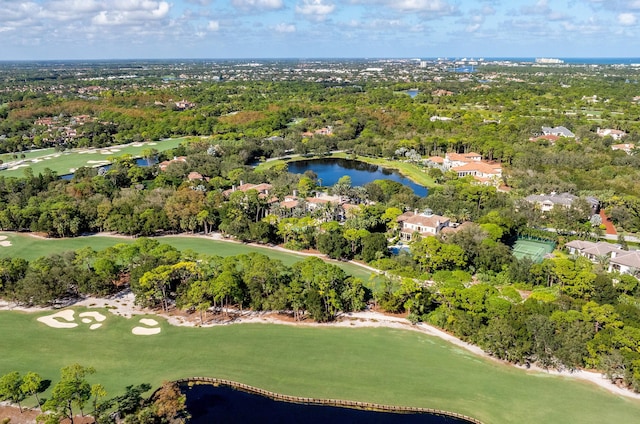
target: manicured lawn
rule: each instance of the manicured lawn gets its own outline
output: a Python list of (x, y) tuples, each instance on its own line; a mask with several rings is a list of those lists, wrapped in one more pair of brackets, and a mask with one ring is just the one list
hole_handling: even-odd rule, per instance
[[(5, 235), (12, 245), (8, 247), (0, 247), (0, 257), (20, 257), (30, 260), (53, 253), (57, 253), (89, 246), (98, 251), (119, 243), (131, 243), (134, 239), (103, 236), (94, 236), (59, 239), (43, 239), (30, 236), (26, 234), (12, 233), (0, 233), (0, 237)], [(231, 256), (253, 252), (262, 253), (274, 259), (278, 259), (288, 266), (305, 258), (305, 256), (276, 250), (265, 247), (252, 246), (240, 243), (227, 242), (199, 237), (180, 236), (158, 237), (159, 242), (169, 244), (181, 251), (189, 249), (203, 253), (222, 256)], [(359, 266), (344, 262), (332, 261), (350, 275), (362, 278), (366, 283), (371, 275), (371, 272)]]
[(205, 376), (227, 378), (280, 393), (321, 398), (337, 398), (390, 404), (429, 407), (453, 411), (476, 417), (487, 423), (633, 423), (640, 417), (640, 402), (612, 395), (592, 385), (542, 374), (533, 374), (477, 357), (439, 339), (406, 330), (317, 327), (294, 327), (279, 325), (244, 324), (204, 328), (172, 327), (161, 321), (162, 333), (154, 336), (134, 336), (130, 329), (138, 324), (139, 318), (125, 319), (100, 310), (108, 316), (102, 328), (91, 331), (85, 323), (73, 329), (54, 329), (36, 321), (36, 316), (45, 315), (0, 311), (0, 331), (3, 349), (0, 358), (0, 375), (16, 369), (22, 373), (33, 370), (56, 382), (61, 367), (76, 362), (96, 368), (98, 372), (89, 381), (103, 383), (111, 394), (118, 394), (126, 385), (147, 382), (157, 386), (161, 381), (192, 376)]
[[(10, 168), (5, 170), (0, 171), (0, 175), (22, 177), (24, 174), (24, 169), (28, 167), (33, 170), (34, 175), (44, 172), (45, 168), (48, 168), (60, 175), (71, 173), (75, 169), (85, 166), (92, 167), (102, 163), (108, 162), (110, 158), (123, 155), (128, 154), (134, 157), (140, 157), (143, 150), (153, 148), (159, 151), (163, 151), (177, 147), (181, 143), (188, 139), (186, 138), (177, 138), (158, 141), (124, 145), (100, 149), (77, 149), (61, 152), (56, 152), (52, 149), (47, 149), (33, 152), (25, 153), (25, 158), (31, 161), (15, 169)], [(2, 159), (6, 162), (17, 160), (11, 159), (11, 155), (3, 155)]]

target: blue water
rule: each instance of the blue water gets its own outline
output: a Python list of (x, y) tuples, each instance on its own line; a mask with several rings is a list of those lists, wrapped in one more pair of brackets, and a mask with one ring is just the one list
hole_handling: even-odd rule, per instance
[(411, 98), (415, 98), (420, 92), (419, 90), (415, 89), (409, 89), (411, 90), (407, 90), (406, 92)]
[[(153, 159), (149, 160), (148, 160), (144, 158), (137, 158), (135, 162), (137, 166), (145, 167), (150, 166), (158, 162)], [(70, 180), (74, 177), (74, 173), (68, 173), (70, 174), (65, 174), (58, 176), (62, 179), (66, 180)], [(97, 168), (102, 168), (106, 170), (108, 170), (111, 168), (111, 164), (107, 164), (99, 167)]]
[(187, 409), (191, 415), (190, 424), (235, 423), (257, 423), (264, 424), (287, 423), (321, 424), (338, 423), (365, 424), (463, 424), (467, 421), (436, 415), (411, 413), (386, 413), (328, 406), (296, 404), (280, 401), (275, 401), (266, 397), (250, 394), (223, 386), (216, 387), (212, 385), (195, 385), (189, 388), (183, 388), (186, 398)]
[(305, 161), (288, 162), (288, 172), (296, 174), (301, 174), (308, 170), (315, 172), (320, 180), (322, 186), (333, 186), (342, 176), (349, 176), (352, 182), (352, 186), (362, 186), (379, 179), (393, 180), (411, 188), (415, 194), (422, 197), (427, 196), (428, 192), (427, 188), (418, 184), (403, 176), (396, 171), (354, 160), (327, 158), (329, 159), (317, 159)]

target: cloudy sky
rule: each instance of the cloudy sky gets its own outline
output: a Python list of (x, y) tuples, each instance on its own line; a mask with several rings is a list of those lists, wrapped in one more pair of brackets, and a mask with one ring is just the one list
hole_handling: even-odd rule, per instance
[(394, 57), (640, 57), (640, 0), (250, 0), (0, 0), (0, 60), (45, 59), (178, 58)]

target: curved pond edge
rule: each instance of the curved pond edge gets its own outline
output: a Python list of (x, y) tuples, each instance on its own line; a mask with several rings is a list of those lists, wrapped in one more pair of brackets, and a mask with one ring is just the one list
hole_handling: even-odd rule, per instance
[(378, 412), (397, 413), (421, 413), (435, 415), (462, 420), (474, 424), (485, 424), (479, 420), (459, 413), (429, 408), (399, 406), (387, 405), (365, 402), (331, 399), (322, 399), (292, 396), (272, 392), (245, 384), (225, 379), (205, 377), (192, 377), (174, 381), (181, 386), (203, 385), (224, 386), (251, 394), (267, 397), (273, 400), (306, 405), (317, 405), (348, 408)]

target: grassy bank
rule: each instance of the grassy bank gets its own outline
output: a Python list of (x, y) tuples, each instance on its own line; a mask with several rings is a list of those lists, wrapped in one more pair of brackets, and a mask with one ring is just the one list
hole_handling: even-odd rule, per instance
[[(0, 246), (0, 257), (20, 257), (31, 260), (54, 253), (58, 253), (70, 250), (76, 250), (88, 246), (98, 251), (120, 243), (129, 243), (134, 242), (132, 238), (101, 236), (93, 236), (59, 239), (46, 239), (34, 237), (27, 234), (13, 233), (0, 233), (0, 236), (5, 236), (12, 245), (7, 247)], [(205, 254), (224, 256), (233, 256), (253, 252), (262, 253), (274, 259), (280, 260), (286, 265), (291, 265), (305, 258), (305, 256), (291, 252), (286, 252), (265, 247), (254, 246), (240, 243), (221, 241), (203, 237), (183, 236), (169, 236), (157, 238), (162, 243), (170, 244), (180, 251), (189, 249)], [(371, 275), (370, 271), (354, 264), (337, 261), (330, 261), (341, 268), (350, 275), (362, 278), (366, 282)]]
[(531, 373), (477, 357), (437, 338), (410, 331), (380, 328), (291, 327), (282, 325), (244, 324), (206, 328), (173, 327), (161, 322), (161, 334), (153, 336), (136, 336), (130, 333), (140, 318), (126, 319), (101, 311), (108, 316), (101, 329), (91, 331), (84, 323), (73, 329), (54, 329), (36, 321), (37, 314), (0, 311), (0, 333), (2, 337), (3, 353), (0, 357), (0, 375), (12, 370), (40, 372), (45, 378), (57, 381), (60, 367), (76, 362), (98, 369), (90, 381), (103, 383), (111, 394), (119, 393), (126, 385), (147, 382), (157, 386), (163, 380), (194, 376), (206, 376), (226, 378), (280, 393), (307, 397), (343, 399), (444, 409), (476, 417), (488, 424), (513, 423), (634, 423), (640, 415), (640, 402), (613, 395), (593, 385), (540, 373)]

